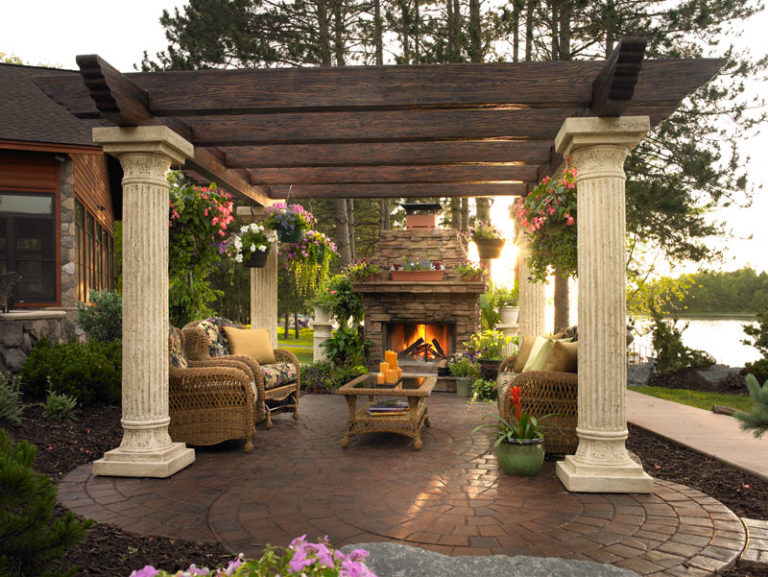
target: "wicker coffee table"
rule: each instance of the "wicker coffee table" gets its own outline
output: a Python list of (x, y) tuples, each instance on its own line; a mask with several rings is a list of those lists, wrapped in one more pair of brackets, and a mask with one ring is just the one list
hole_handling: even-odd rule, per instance
[[(350, 437), (367, 433), (388, 432), (403, 435), (414, 439), (414, 449), (422, 449), (421, 430), (423, 425), (430, 426), (426, 402), (436, 383), (436, 376), (418, 376), (404, 375), (396, 385), (377, 385), (377, 374), (367, 374), (356, 378), (338, 389), (335, 393), (346, 396), (349, 410), (349, 418), (341, 446), (347, 448)], [(371, 415), (367, 411), (383, 397), (390, 399), (404, 399), (408, 405), (404, 412), (396, 414), (381, 414)], [(367, 397), (367, 400), (358, 407), (359, 397)]]

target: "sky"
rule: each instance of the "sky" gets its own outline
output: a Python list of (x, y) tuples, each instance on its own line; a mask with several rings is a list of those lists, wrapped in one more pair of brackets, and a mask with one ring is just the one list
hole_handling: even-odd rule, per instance
[[(158, 22), (163, 9), (170, 11), (185, 4), (185, 0), (134, 0), (119, 2), (115, 0), (16, 0), (4, 6), (0, 23), (0, 52), (20, 57), (25, 63), (77, 69), (75, 56), (79, 54), (98, 54), (118, 70), (129, 72), (139, 65), (145, 50), (152, 56), (167, 46), (164, 30)], [(712, 246), (724, 246), (727, 254), (721, 270), (733, 270), (749, 265), (759, 271), (768, 271), (768, 185), (763, 191), (756, 190), (752, 207), (726, 209), (717, 214), (717, 218), (723, 219), (738, 237), (725, 243), (720, 239), (711, 239)], [(743, 153), (752, 157), (747, 169), (750, 183), (768, 182), (768, 127), (763, 131), (743, 143)], [(768, 54), (768, 13), (764, 12), (745, 24), (734, 40), (739, 46), (748, 48), (756, 55)], [(494, 203), (494, 222), (498, 225), (509, 225), (506, 207), (511, 200), (498, 197)], [(755, 82), (749, 90), (766, 92), (768, 85)], [(691, 272), (692, 268), (684, 267), (674, 272)]]

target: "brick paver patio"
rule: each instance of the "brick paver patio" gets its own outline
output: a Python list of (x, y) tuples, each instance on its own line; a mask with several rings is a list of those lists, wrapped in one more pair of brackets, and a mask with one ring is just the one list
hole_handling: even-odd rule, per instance
[(389, 434), (354, 437), (348, 449), (339, 447), (347, 417), (346, 401), (334, 395), (309, 395), (302, 398), (298, 423), (288, 415), (277, 415), (273, 429), (257, 431), (254, 452), (246, 454), (235, 444), (198, 450), (196, 463), (167, 480), (94, 477), (89, 464), (73, 471), (59, 485), (59, 500), (74, 512), (139, 533), (207, 542), (221, 541), (234, 553), (258, 554), (265, 544), (286, 545), (292, 538), (305, 533), (311, 538), (328, 535), (334, 545), (375, 541), (394, 541), (453, 555), (525, 554), (603, 562), (631, 569), (643, 575), (706, 576), (735, 562), (746, 545), (746, 531), (740, 519), (717, 501), (691, 488), (660, 480), (653, 495), (568, 494), (554, 475), (554, 464), (549, 462), (535, 479), (509, 478), (498, 470), (489, 432), (470, 434), (471, 428), (496, 409), (490, 404), (469, 405), (452, 394), (434, 393), (428, 400), (432, 426), (423, 433), (424, 449), (415, 452), (409, 439)]

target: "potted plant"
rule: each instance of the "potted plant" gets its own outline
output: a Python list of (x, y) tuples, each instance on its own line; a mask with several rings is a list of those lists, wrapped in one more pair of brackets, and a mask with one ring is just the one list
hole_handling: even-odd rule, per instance
[(456, 266), (456, 272), (462, 280), (469, 281), (481, 281), (486, 279), (488, 275), (488, 270), (481, 264), (467, 260)]
[(450, 374), (455, 378), (456, 390), (457, 396), (464, 397), (470, 397), (472, 394), (472, 388), (471, 384), (473, 380), (477, 375), (477, 369), (469, 356), (465, 355), (452, 355), (449, 359), (447, 368)]
[(516, 279), (512, 288), (502, 287), (495, 287), (494, 296), (499, 312), (501, 324), (505, 326), (513, 325), (517, 324), (519, 309), (519, 285)]
[(266, 208), (265, 212), (266, 216), (265, 225), (269, 228), (276, 231), (280, 241), (284, 243), (291, 243), (295, 244), (301, 242), (304, 231), (309, 231), (316, 218), (299, 204), (294, 204), (288, 205), (284, 203), (276, 203)]
[(286, 268), (294, 274), (297, 289), (300, 295), (311, 294), (318, 286), (323, 287), (327, 283), (330, 264), (331, 260), (337, 256), (335, 243), (324, 234), (313, 230), (309, 230), (304, 232), (299, 243), (281, 243), (279, 249), (281, 257), (284, 259)]
[(403, 264), (393, 264), (390, 268), (390, 278), (394, 281), (407, 281), (411, 282), (418, 281), (439, 281), (443, 279), (445, 267), (440, 262), (429, 260), (414, 261), (406, 258)]
[(315, 323), (330, 323), (334, 308), (337, 302), (337, 295), (335, 290), (327, 290), (325, 286), (316, 292), (314, 297), (309, 301), (314, 310), (314, 319)]
[(265, 266), (271, 245), (276, 239), (274, 231), (267, 230), (261, 223), (252, 223), (243, 226), (225, 242), (223, 250), (233, 257), (235, 261), (249, 267), (260, 268)]
[(364, 259), (360, 259), (350, 263), (343, 269), (343, 273), (347, 275), (352, 282), (368, 282), (377, 279), (381, 271), (381, 267), (377, 264), (369, 262)]
[(498, 367), (503, 360), (502, 355), (505, 345), (512, 341), (512, 337), (505, 336), (502, 332), (497, 330), (485, 329), (472, 334), (468, 342), (463, 343), (470, 355), (475, 358), (480, 366), (480, 373), (483, 378), (495, 380), (498, 372)]
[(545, 453), (542, 421), (554, 415), (546, 415), (538, 419), (522, 411), (521, 404), (522, 392), (521, 387), (510, 387), (509, 391), (514, 407), (514, 418), (509, 421), (497, 414), (492, 415), (499, 421), (493, 424), (487, 423), (476, 426), (472, 431), (473, 433), (482, 428), (490, 427), (496, 429), (496, 436), (495, 447), (500, 466), (505, 473), (512, 476), (535, 476), (543, 465)]
[(481, 222), (471, 231), (471, 238), (475, 243), (478, 249), (478, 254), (481, 259), (494, 259), (500, 257), (505, 241), (503, 234), (497, 229), (491, 225), (486, 223)]

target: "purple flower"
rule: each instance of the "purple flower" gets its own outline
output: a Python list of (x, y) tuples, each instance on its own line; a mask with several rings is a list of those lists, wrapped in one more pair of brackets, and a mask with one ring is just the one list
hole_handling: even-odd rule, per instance
[(153, 577), (159, 573), (159, 570), (149, 565), (147, 565), (140, 570), (135, 571), (131, 573), (130, 577)]

